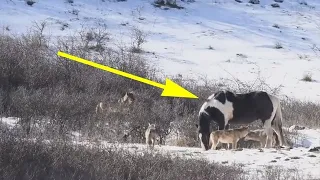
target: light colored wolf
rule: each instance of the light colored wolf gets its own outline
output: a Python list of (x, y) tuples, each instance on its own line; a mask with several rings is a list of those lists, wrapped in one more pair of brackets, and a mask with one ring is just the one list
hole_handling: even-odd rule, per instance
[(153, 148), (155, 143), (156, 139), (159, 138), (159, 135), (156, 130), (155, 124), (151, 124), (149, 123), (147, 130), (145, 132), (146, 144)]
[(213, 131), (210, 135), (211, 150), (216, 150), (217, 145), (221, 142), (222, 143), (228, 143), (228, 150), (229, 148), (229, 143), (232, 143), (232, 149), (236, 149), (237, 148), (237, 144), (240, 139), (246, 136), (249, 132), (248, 126), (244, 126), (243, 128), (242, 126), (239, 128), (232, 129), (226, 130), (221, 130)]
[[(250, 140), (260, 142), (261, 148), (263, 148), (265, 144), (267, 139), (267, 135), (264, 129), (256, 129), (251, 131), (245, 136), (244, 141), (248, 141)], [(276, 139), (277, 137), (276, 133), (273, 133), (272, 140), (272, 147), (275, 147), (276, 145)]]

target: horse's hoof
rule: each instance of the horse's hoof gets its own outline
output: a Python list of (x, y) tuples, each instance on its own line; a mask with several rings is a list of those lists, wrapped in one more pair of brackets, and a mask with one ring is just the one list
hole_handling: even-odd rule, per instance
[(294, 148), (291, 146), (279, 146), (280, 149), (289, 150)]

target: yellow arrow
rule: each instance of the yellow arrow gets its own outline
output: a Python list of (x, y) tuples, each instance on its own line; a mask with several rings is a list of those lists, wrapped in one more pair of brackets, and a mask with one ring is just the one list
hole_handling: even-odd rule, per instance
[(78, 57), (59, 51), (58, 51), (57, 55), (65, 58), (94, 67), (103, 70), (122, 76), (141, 82), (150, 85), (163, 89), (161, 96), (174, 97), (190, 98), (194, 98), (197, 99), (198, 97), (172, 81), (170, 79), (166, 78), (166, 83), (165, 85), (137, 76), (128, 73), (100, 64), (87, 60)]

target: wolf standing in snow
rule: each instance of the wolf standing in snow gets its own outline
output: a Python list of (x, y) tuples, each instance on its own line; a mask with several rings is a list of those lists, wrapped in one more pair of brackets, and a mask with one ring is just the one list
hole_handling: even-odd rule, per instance
[(210, 143), (212, 144), (211, 148), (212, 150), (216, 150), (217, 145), (221, 142), (222, 143), (228, 143), (228, 150), (229, 148), (229, 143), (232, 143), (232, 149), (236, 149), (237, 148), (237, 144), (240, 139), (246, 136), (249, 132), (248, 126), (242, 127), (233, 129), (225, 130), (221, 130), (213, 131), (210, 135)]
[[(255, 129), (257, 130), (250, 131), (244, 139), (244, 141), (246, 141), (250, 140), (260, 142), (261, 148), (265, 148), (264, 147), (265, 144), (267, 139), (267, 135), (265, 131), (263, 130), (265, 129)], [(277, 141), (276, 140), (277, 137), (276, 133), (273, 133), (272, 142), (273, 142), (272, 144), (273, 148), (275, 146)]]
[(154, 146), (154, 142), (155, 143), (157, 137), (159, 137), (159, 135), (156, 130), (155, 124), (151, 124), (149, 123), (148, 127), (145, 133), (146, 142), (147, 146), (148, 144), (150, 148), (151, 144), (153, 149)]

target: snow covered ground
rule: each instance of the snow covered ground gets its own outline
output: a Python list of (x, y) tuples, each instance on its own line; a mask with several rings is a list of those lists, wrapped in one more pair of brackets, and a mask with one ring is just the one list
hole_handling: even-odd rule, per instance
[[(280, 4), (280, 8), (271, 8), (272, 0), (262, 0), (258, 6), (246, 3), (238, 3), (233, 0), (197, 0), (193, 3), (177, 2), (186, 9), (174, 9), (164, 10), (151, 5), (152, 0), (128, 0), (124, 2), (113, 2), (97, 0), (76, 0), (71, 4), (64, 1), (48, 0), (37, 1), (32, 7), (27, 5), (24, 0), (4, 0), (0, 5), (0, 26), (5, 33), (9, 32), (20, 33), (27, 32), (34, 22), (45, 20), (49, 23), (45, 33), (52, 36), (66, 36), (74, 34), (74, 30), (80, 30), (82, 25), (86, 26), (97, 27), (99, 23), (107, 25), (109, 31), (112, 35), (111, 46), (123, 42), (130, 43), (130, 29), (135, 26), (148, 33), (147, 43), (143, 45), (143, 50), (156, 53), (144, 55), (153, 63), (157, 63), (166, 75), (174, 75), (179, 73), (186, 77), (206, 76), (211, 79), (217, 80), (224, 79), (238, 79), (245, 82), (252, 82), (256, 80), (258, 73), (272, 87), (282, 86), (281, 93), (296, 98), (317, 102), (320, 98), (320, 64), (319, 57), (312, 49), (313, 44), (320, 46), (320, 11), (320, 0), (285, 0)], [(263, 153), (256, 149), (244, 149), (240, 151), (202, 151), (198, 148), (191, 148), (167, 146), (156, 147), (156, 151), (175, 153), (186, 157), (203, 158), (225, 164), (242, 163), (249, 172), (254, 173), (264, 165), (280, 165), (286, 168), (299, 168), (307, 175), (314, 177), (320, 177), (320, 154), (308, 152), (308, 148), (320, 146), (320, 130), (308, 129), (297, 131), (300, 136), (295, 141), (295, 147), (289, 151), (285, 150), (265, 149)], [(129, 149), (143, 151), (145, 145), (133, 144), (121, 144)], [(15, 118), (1, 118), (1, 121), (11, 127), (15, 126)], [(300, 81), (308, 73), (312, 75), (313, 82)], [(276, 49), (276, 44), (280, 45), (284, 48)], [(65, 29), (61, 29), (64, 23)], [(279, 28), (273, 27), (278, 24)], [(79, 133), (74, 135), (80, 137)]]
[[(95, 27), (99, 24), (105, 24), (112, 35), (112, 43), (117, 44), (124, 42), (130, 43), (129, 35), (131, 27), (138, 27), (148, 34), (147, 43), (143, 45), (144, 50), (156, 53), (154, 54), (145, 54), (151, 62), (157, 64), (163, 71), (167, 75), (181, 74), (186, 77), (206, 76), (217, 81), (221, 79), (238, 79), (245, 82), (253, 83), (259, 75), (272, 87), (283, 86), (280, 93), (304, 100), (310, 100), (317, 102), (320, 98), (320, 69), (319, 58), (312, 49), (312, 45), (320, 45), (319, 12), (320, 2), (316, 0), (286, 0), (279, 4), (281, 8), (274, 8), (269, 5), (275, 2), (271, 0), (261, 0), (259, 5), (244, 3), (238, 3), (233, 0), (197, 0), (193, 3), (177, 2), (186, 9), (174, 9), (164, 10), (151, 5), (152, 0), (130, 0), (123, 2), (115, 2), (96, 0), (75, 0), (73, 4), (66, 1), (41, 0), (36, 2), (33, 6), (27, 6), (24, 0), (5, 0), (0, 7), (0, 26), (6, 31), (17, 33), (25, 32), (32, 26), (34, 21), (48, 21), (48, 26), (45, 33), (54, 36), (65, 36), (74, 34), (74, 30), (81, 30), (81, 25)], [(300, 81), (305, 74), (311, 74), (313, 82)], [(274, 49), (277, 43), (283, 47), (282, 49)], [(65, 29), (61, 30), (64, 23)]]
[[(278, 166), (292, 171), (292, 173), (299, 171), (299, 175), (305, 178), (320, 178), (320, 151), (316, 152), (308, 152), (311, 148), (318, 147), (320, 148), (320, 129), (305, 129), (303, 130), (297, 130), (294, 143), (294, 148), (289, 150), (266, 149), (262, 147), (262, 150), (256, 149), (250, 149), (244, 148), (241, 150), (224, 150), (226, 149), (204, 151), (200, 148), (188, 147), (166, 146), (160, 146), (156, 145), (154, 151), (165, 154), (169, 153), (171, 155), (187, 158), (204, 159), (213, 162), (217, 162), (225, 165), (240, 164), (248, 174), (248, 177), (257, 177), (262, 175), (257, 172), (264, 172), (266, 166)], [(122, 148), (128, 150), (133, 153), (143, 153), (147, 151), (150, 151), (145, 144), (133, 144), (109, 143), (105, 141), (100, 141), (96, 144), (86, 140), (83, 140), (78, 132), (73, 132), (74, 138), (73, 143), (76, 144), (88, 145), (90, 147), (97, 145), (101, 148)], [(9, 117), (11, 118), (1, 118), (1, 122), (12, 128), (16, 125), (17, 118)], [(46, 143), (50, 143), (50, 141), (46, 141)]]

